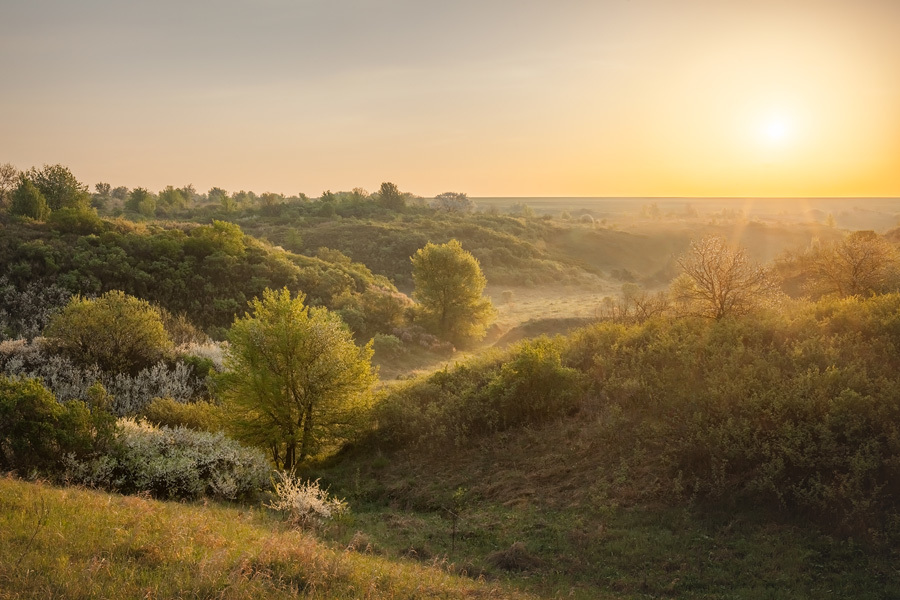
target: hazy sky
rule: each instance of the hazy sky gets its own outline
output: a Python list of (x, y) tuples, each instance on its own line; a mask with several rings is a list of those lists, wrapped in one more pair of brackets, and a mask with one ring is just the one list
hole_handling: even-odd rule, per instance
[(444, 191), (464, 191), (473, 196), (833, 196), (900, 195), (900, 0), (476, 0), (77, 0), (0, 0), (0, 160), (24, 168), (62, 162), (82, 181), (158, 189), (168, 184), (318, 195), (324, 190), (376, 189), (382, 181), (393, 181), (403, 190), (429, 196)]

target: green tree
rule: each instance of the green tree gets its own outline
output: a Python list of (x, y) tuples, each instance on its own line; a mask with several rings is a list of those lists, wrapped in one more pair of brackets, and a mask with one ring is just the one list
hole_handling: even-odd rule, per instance
[(131, 191), (125, 204), (125, 209), (132, 212), (140, 214), (146, 217), (151, 217), (155, 215), (157, 204), (156, 198), (150, 191), (139, 186)]
[(456, 344), (463, 344), (483, 337), (487, 326), (495, 315), (495, 311), (490, 301), (482, 296), (486, 281), (479, 264), (472, 254), (464, 250), (459, 242), (454, 239), (446, 244), (438, 245), (429, 243), (412, 257), (413, 271), (412, 275), (415, 286), (413, 297), (419, 304), (419, 318), (427, 328), (440, 337)]
[(392, 210), (399, 211), (404, 209), (406, 205), (405, 197), (400, 191), (396, 184), (388, 182), (381, 183), (380, 190), (376, 193), (376, 199), (377, 203), (385, 208)]
[(45, 198), (38, 188), (28, 178), (22, 177), (18, 186), (12, 194), (12, 200), (10, 211), (13, 214), (28, 217), (40, 221), (46, 220), (50, 213), (50, 208)]
[(158, 195), (158, 204), (169, 208), (182, 209), (187, 205), (188, 201), (181, 189), (177, 189), (170, 185), (163, 189)]
[(41, 192), (46, 199), (51, 211), (63, 208), (87, 209), (90, 205), (90, 196), (87, 185), (79, 182), (67, 167), (60, 165), (45, 165), (42, 169), (38, 170), (34, 168), (30, 169), (26, 175)]
[(245, 441), (269, 450), (276, 465), (287, 470), (322, 448), (349, 438), (363, 426), (370, 389), (376, 378), (370, 362), (372, 354), (371, 342), (362, 348), (356, 346), (349, 330), (339, 317), (325, 309), (305, 306), (303, 294), (293, 298), (286, 288), (280, 291), (264, 290), (263, 298), (250, 301), (251, 311), (235, 321), (228, 336), (229, 343), (224, 362), (226, 370), (220, 380), (222, 393), (226, 400), (234, 433)]
[(63, 353), (80, 363), (89, 365), (96, 364), (102, 369), (109, 372), (135, 372), (154, 364), (165, 357), (171, 348), (172, 344), (164, 327), (159, 309), (142, 300), (113, 289), (96, 299), (89, 299), (78, 296), (73, 297), (62, 311), (53, 317), (44, 333), (52, 349)]

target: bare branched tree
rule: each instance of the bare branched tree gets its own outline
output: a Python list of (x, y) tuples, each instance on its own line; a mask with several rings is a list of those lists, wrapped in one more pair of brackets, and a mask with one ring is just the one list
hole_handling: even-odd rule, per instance
[(677, 260), (685, 273), (673, 282), (671, 293), (673, 298), (682, 309), (690, 314), (717, 319), (732, 316), (747, 314), (774, 295), (776, 287), (767, 270), (751, 262), (743, 248), (730, 246), (724, 238), (709, 235), (701, 240), (692, 242), (689, 251)]

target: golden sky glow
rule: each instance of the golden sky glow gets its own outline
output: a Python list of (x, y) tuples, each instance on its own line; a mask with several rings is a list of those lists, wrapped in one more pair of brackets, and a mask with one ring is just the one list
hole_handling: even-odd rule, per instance
[(319, 195), (323, 190), (376, 189), (383, 180), (425, 196), (452, 189), (476, 196), (900, 196), (900, 2), (893, 0), (640, 0), (602, 1), (254, 0), (123, 2), (112, 0), (0, 0), (0, 54), (5, 70), (0, 98), (0, 160), (23, 168), (46, 163), (66, 163), (83, 182), (159, 188), (169, 184)]

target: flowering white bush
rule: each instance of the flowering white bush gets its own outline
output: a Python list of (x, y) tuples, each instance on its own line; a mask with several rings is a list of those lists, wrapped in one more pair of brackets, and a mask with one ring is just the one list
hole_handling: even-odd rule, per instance
[(216, 370), (220, 372), (223, 370), (223, 364), (224, 350), (228, 347), (228, 342), (208, 342), (206, 343), (189, 343), (178, 346), (175, 350), (176, 354), (180, 356), (194, 356), (212, 361)]
[(187, 402), (207, 394), (206, 380), (194, 376), (190, 366), (182, 362), (176, 362), (173, 368), (163, 361), (134, 375), (105, 373), (95, 366), (83, 367), (60, 355), (50, 355), (44, 350), (42, 338), (37, 338), (30, 343), (23, 340), (12, 340), (0, 342), (0, 374), (25, 378), (38, 378), (62, 402), (84, 398), (89, 387), (99, 381), (114, 399), (110, 410), (120, 416), (138, 414), (156, 397), (168, 397), (180, 402)]
[(208, 496), (229, 499), (252, 496), (265, 487), (271, 469), (262, 451), (245, 447), (221, 433), (200, 432), (180, 427), (172, 428), (165, 427), (157, 428), (145, 422), (129, 418), (123, 418), (118, 420), (116, 440), (108, 455), (86, 462), (80, 462), (71, 457), (66, 460), (66, 477), (70, 482), (120, 491), (125, 493), (148, 492), (159, 498), (193, 498)]
[(23, 289), (17, 289), (5, 276), (0, 278), (0, 339), (20, 337), (31, 339), (39, 335), (54, 314), (65, 306), (72, 294), (68, 290), (54, 284), (48, 285), (33, 282)]
[(276, 474), (277, 479), (273, 480), (275, 499), (264, 506), (286, 513), (288, 519), (291, 524), (298, 527), (319, 525), (347, 511), (347, 505), (343, 500), (331, 497), (319, 485), (319, 480), (302, 482), (290, 473), (279, 471)]

